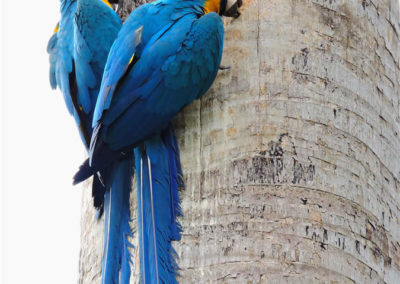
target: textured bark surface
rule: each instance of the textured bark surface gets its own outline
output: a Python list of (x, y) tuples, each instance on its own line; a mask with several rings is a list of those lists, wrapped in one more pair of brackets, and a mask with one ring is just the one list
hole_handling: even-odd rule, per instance
[[(207, 95), (184, 110), (175, 120), (187, 187), (181, 194), (184, 217), (182, 221), (184, 232), (182, 241), (176, 244), (181, 270), (180, 283), (400, 283), (400, 13), (398, 0), (244, 0), (242, 15), (238, 20), (226, 20), (226, 37), (223, 64), (231, 66), (230, 70), (220, 72), (212, 89)], [(102, 250), (102, 223), (94, 221), (89, 191), (85, 191), (82, 222), (81, 283), (98, 283)], [(131, 5), (126, 0), (122, 12), (126, 14)], [(136, 214), (133, 200), (133, 219)]]

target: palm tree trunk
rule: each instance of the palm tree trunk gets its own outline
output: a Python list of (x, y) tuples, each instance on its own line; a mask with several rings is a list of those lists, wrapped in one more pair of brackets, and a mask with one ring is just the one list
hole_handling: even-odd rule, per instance
[[(238, 20), (226, 20), (226, 37), (223, 64), (232, 68), (220, 73), (210, 92), (203, 98), (185, 109), (175, 120), (186, 182), (186, 188), (181, 194), (184, 217), (182, 221), (184, 232), (182, 240), (175, 245), (178, 255), (182, 283), (400, 283), (400, 269), (400, 13), (399, 0), (245, 0), (242, 15)], [(80, 266), (81, 283), (98, 283), (102, 248), (102, 222), (94, 222), (89, 191), (85, 191), (82, 222), (82, 246)], [(125, 0), (122, 11), (126, 14), (133, 1)]]

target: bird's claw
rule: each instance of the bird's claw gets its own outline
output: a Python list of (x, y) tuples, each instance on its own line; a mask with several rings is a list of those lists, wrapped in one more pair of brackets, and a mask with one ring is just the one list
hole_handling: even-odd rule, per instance
[(227, 70), (231, 69), (231, 66), (227, 66), (221, 65), (219, 66), (219, 70)]

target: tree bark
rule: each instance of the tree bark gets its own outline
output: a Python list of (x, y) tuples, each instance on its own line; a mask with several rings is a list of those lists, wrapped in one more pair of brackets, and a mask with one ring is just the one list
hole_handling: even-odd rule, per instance
[[(399, 283), (400, 275), (400, 14), (399, 0), (244, 0), (241, 17), (235, 20), (225, 19), (226, 31), (223, 64), (232, 68), (221, 72), (209, 93), (185, 109), (175, 120), (186, 184), (186, 188), (181, 194), (184, 217), (181, 221), (184, 229), (182, 240), (174, 244), (179, 256), (180, 283)], [(102, 221), (94, 221), (90, 192), (83, 193), (82, 246), (80, 265), (80, 283), (98, 283), (101, 269), (102, 239)], [(121, 12), (127, 15), (133, 1), (125, 0)], [(133, 225), (136, 223), (135, 194), (132, 194)], [(137, 282), (137, 270), (131, 282)]]

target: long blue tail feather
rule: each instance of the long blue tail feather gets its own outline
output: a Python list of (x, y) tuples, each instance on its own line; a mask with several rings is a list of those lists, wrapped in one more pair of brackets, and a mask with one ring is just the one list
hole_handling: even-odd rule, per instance
[(172, 241), (180, 240), (182, 229), (176, 218), (181, 215), (178, 187), (183, 185), (182, 176), (182, 172), (179, 159), (179, 152), (172, 128), (165, 131), (160, 135), (156, 135), (152, 138), (144, 142), (143, 146), (135, 149), (135, 158), (137, 173), (138, 228), (139, 236), (140, 271), (142, 283), (177, 283), (176, 279), (178, 267), (175, 260), (176, 254), (172, 246)]
[(132, 231), (130, 225), (130, 204), (129, 200), (131, 188), (131, 181), (133, 173), (133, 158), (118, 162), (110, 179), (110, 188), (105, 195), (105, 207), (104, 205), (105, 223), (104, 248), (102, 266), (102, 284), (110, 284), (115, 283), (128, 284), (131, 272), (130, 268), (131, 260), (131, 255), (129, 251), (130, 244), (128, 238), (132, 236)]
[(162, 138), (168, 152), (168, 158), (170, 178), (170, 191), (172, 203), (171, 210), (173, 225), (172, 223), (173, 237), (173, 241), (179, 241), (181, 238), (181, 234), (182, 230), (181, 226), (177, 220), (177, 217), (183, 216), (180, 204), (179, 189), (184, 189), (183, 173), (180, 160), (180, 156), (179, 149), (174, 131), (172, 124), (169, 124), (168, 128), (162, 132)]

